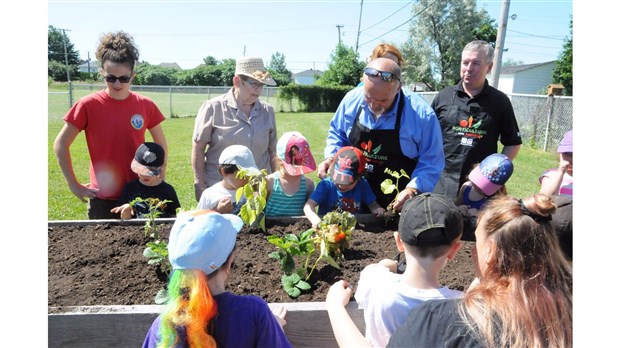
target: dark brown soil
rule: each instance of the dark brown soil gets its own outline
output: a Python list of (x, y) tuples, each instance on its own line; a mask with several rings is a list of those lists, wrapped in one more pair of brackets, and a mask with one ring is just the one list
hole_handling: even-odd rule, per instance
[[(48, 303), (49, 307), (112, 305), (138, 305), (155, 304), (154, 300), (156, 293), (167, 284), (167, 276), (157, 266), (147, 264), (147, 260), (142, 254), (148, 240), (141, 225), (121, 225), (107, 223), (96, 225), (60, 226), (51, 224), (48, 228)], [(361, 270), (367, 265), (385, 258), (393, 258), (397, 252), (392, 232), (398, 228), (395, 221), (387, 227), (381, 224), (358, 224), (358, 229), (353, 231), (350, 248), (344, 251), (345, 260), (340, 262), (341, 270), (336, 269), (324, 262), (319, 263), (310, 281), (314, 288), (295, 299), (289, 297), (282, 288), (280, 281), (282, 274), (278, 261), (267, 256), (277, 249), (265, 239), (270, 234), (282, 235), (293, 232), (297, 234), (311, 227), (306, 219), (284, 226), (268, 222), (267, 232), (243, 229), (238, 236), (235, 263), (228, 287), (229, 291), (239, 294), (252, 294), (260, 296), (268, 302), (309, 302), (324, 301), (330, 285), (341, 279), (347, 279), (355, 289)], [(440, 281), (451, 288), (462, 290), (466, 288), (475, 276), (471, 260), (472, 242), (465, 242), (455, 259), (449, 262), (442, 272)], [(161, 222), (158, 226), (166, 241), (172, 224)]]

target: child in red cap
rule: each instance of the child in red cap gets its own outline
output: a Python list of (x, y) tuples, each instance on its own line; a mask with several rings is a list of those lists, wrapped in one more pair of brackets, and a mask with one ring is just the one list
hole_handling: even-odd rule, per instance
[[(319, 216), (334, 210), (339, 209), (355, 214), (361, 212), (364, 205), (377, 217), (382, 217), (385, 211), (376, 201), (376, 197), (371, 188), (368, 182), (362, 175), (365, 170), (366, 159), (359, 149), (351, 146), (342, 147), (334, 156), (334, 160), (329, 169), (329, 177), (321, 180), (304, 207), (304, 211), (305, 215), (310, 221), (315, 229), (321, 220)], [(318, 204), (318, 215), (315, 210)]]

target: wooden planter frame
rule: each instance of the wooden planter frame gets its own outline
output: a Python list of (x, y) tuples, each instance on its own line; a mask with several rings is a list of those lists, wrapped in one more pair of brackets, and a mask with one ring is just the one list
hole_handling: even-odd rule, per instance
[[(130, 306), (88, 306), (48, 307), (48, 347), (82, 347), (86, 348), (133, 347), (140, 347), (153, 321), (164, 308), (160, 305), (134, 305)], [(333, 334), (324, 302), (292, 302), (288, 303), (268, 303), (272, 310), (283, 305), (287, 310), (285, 332), (293, 347), (338, 347)], [(49, 221), (47, 226), (80, 225), (98, 224), (107, 223), (113, 225), (143, 225), (147, 219), (133, 219), (128, 221), (114, 220), (85, 220)], [(351, 301), (347, 306), (347, 310), (362, 333), (365, 329), (363, 310), (359, 309), (355, 301)], [(375, 217), (369, 214), (361, 214), (357, 216), (358, 222), (369, 223), (377, 221)], [(294, 223), (303, 217), (285, 217), (269, 219), (282, 223)], [(155, 219), (160, 223), (175, 222), (171, 219)]]

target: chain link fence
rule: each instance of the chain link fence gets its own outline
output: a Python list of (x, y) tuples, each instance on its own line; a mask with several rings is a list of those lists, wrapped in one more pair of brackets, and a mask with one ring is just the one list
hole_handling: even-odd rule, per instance
[[(513, 106), (522, 137), (523, 143), (546, 151), (555, 151), (565, 132), (572, 129), (573, 119), (573, 97), (515, 94), (508, 94)], [(154, 100), (162, 112), (167, 118), (182, 117), (195, 117), (198, 110), (204, 101), (219, 95), (225, 94), (231, 87), (223, 86), (148, 86), (132, 85), (131, 89)], [(48, 110), (50, 119), (61, 119), (68, 110), (68, 92), (48, 92)], [(279, 100), (277, 87), (264, 86), (260, 99), (271, 104), (277, 112), (293, 112), (298, 110), (293, 103)], [(72, 84), (72, 101), (76, 101), (82, 97), (105, 88), (105, 84)], [(438, 92), (418, 92), (430, 104)]]

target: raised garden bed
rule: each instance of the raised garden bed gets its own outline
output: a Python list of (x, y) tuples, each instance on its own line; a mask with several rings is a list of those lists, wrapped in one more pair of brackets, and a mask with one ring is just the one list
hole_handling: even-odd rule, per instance
[[(142, 254), (147, 240), (143, 228), (145, 220), (120, 221), (114, 220), (103, 220), (96, 223), (91, 221), (48, 222), (48, 267), (49, 345), (79, 347), (139, 346), (151, 323), (161, 308), (154, 303), (155, 294), (167, 284), (167, 276), (156, 266), (148, 265)], [(336, 346), (323, 302), (330, 285), (341, 279), (349, 280), (355, 288), (360, 272), (367, 264), (394, 257), (396, 253), (393, 232), (398, 228), (395, 221), (388, 226), (370, 216), (358, 216), (358, 228), (353, 232), (350, 248), (345, 251), (340, 270), (321, 262), (311, 278), (312, 290), (294, 299), (285, 294), (280, 283), (282, 273), (276, 260), (268, 257), (269, 253), (277, 249), (266, 240), (268, 234), (282, 235), (292, 232), (298, 233), (310, 227), (309, 221), (302, 218), (267, 220), (267, 232), (243, 229), (238, 236), (235, 263), (228, 289), (236, 294), (253, 294), (262, 297), (273, 306), (285, 305), (288, 309), (286, 332), (295, 347), (310, 346)], [(465, 289), (474, 277), (471, 255), (473, 243), (464, 241), (464, 246), (441, 274), (441, 282), (455, 289)], [(173, 219), (157, 219), (162, 235), (168, 236)], [(349, 308), (359, 326), (363, 329), (363, 317), (353, 301)], [(313, 339), (308, 341), (307, 322), (313, 322)]]

